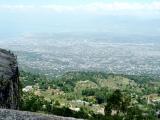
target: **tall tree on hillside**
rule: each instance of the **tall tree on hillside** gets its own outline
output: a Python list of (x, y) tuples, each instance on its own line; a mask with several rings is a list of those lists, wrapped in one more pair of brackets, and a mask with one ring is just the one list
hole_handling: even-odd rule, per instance
[(131, 100), (129, 96), (122, 94), (120, 90), (115, 90), (111, 96), (107, 99), (107, 105), (105, 107), (105, 114), (107, 115), (111, 115), (112, 111), (113, 111), (117, 112), (115, 114), (117, 115), (121, 112), (125, 114), (127, 113), (128, 106), (130, 105)]

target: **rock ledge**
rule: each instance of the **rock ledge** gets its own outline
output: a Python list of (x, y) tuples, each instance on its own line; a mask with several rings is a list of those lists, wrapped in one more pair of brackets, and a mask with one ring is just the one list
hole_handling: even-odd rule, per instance
[(0, 120), (76, 120), (78, 119), (67, 117), (62, 117), (51, 115), (46, 115), (35, 113), (23, 111), (11, 110), (4, 109), (0, 109)]

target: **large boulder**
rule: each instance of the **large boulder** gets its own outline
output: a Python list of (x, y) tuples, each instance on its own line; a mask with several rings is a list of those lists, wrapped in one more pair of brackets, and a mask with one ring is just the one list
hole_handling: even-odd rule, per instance
[(5, 49), (0, 49), (0, 108), (1, 108), (18, 109), (18, 105), (20, 97), (19, 78), (19, 73), (18, 69), (17, 60), (13, 53), (12, 53), (9, 51), (3, 50)]

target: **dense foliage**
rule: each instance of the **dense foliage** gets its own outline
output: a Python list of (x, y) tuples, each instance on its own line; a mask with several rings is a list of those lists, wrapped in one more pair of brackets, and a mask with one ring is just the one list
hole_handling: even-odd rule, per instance
[[(158, 82), (159, 78), (153, 78), (149, 76), (144, 76), (122, 75), (109, 74), (98, 72), (69, 72), (61, 76), (49, 79), (44, 76), (40, 75), (34, 75), (30, 73), (22, 72), (20, 77), (24, 87), (28, 85), (33, 86), (33, 90), (29, 92), (24, 92), (22, 96), (21, 105), (21, 110), (24, 110), (36, 112), (43, 112), (62, 116), (71, 117), (82, 118), (94, 120), (128, 120), (134, 119), (137, 120), (141, 119), (148, 120), (156, 120), (156, 113), (160, 108), (159, 102), (154, 102), (148, 103), (148, 98), (153, 95), (157, 101), (159, 100), (160, 88), (160, 83)], [(102, 109), (104, 107), (104, 114), (96, 112)], [(72, 110), (71, 107), (80, 108), (79, 110)], [(38, 91), (39, 93), (38, 95), (34, 94)], [(56, 91), (56, 93), (53, 92)]]

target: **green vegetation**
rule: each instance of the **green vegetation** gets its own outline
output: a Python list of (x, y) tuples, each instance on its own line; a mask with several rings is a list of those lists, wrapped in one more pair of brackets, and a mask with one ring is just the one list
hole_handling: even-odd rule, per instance
[(99, 72), (68, 72), (61, 76), (49, 79), (44, 76), (40, 75), (34, 75), (30, 73), (22, 72), (20, 78), (24, 87), (29, 86), (33, 86), (30, 90), (23, 92), (20, 109), (24, 110), (36, 112), (41, 112), (70, 117), (82, 118), (94, 120), (129, 120), (133, 119), (137, 120), (141, 119), (148, 120), (156, 120), (156, 113), (160, 108), (160, 83), (158, 77), (148, 76), (120, 75), (103, 73)]
[(32, 93), (24, 93), (21, 101), (20, 108), (22, 110), (36, 112), (42, 112), (58, 115), (68, 117), (85, 118), (89, 118), (88, 114), (87, 113), (84, 108), (81, 108), (80, 111), (77, 112), (69, 109), (70, 108), (63, 106), (65, 107), (59, 107), (59, 105), (58, 101), (53, 102), (55, 101), (51, 100), (53, 101), (49, 101), (45, 100), (45, 98), (41, 96), (35, 95)]

